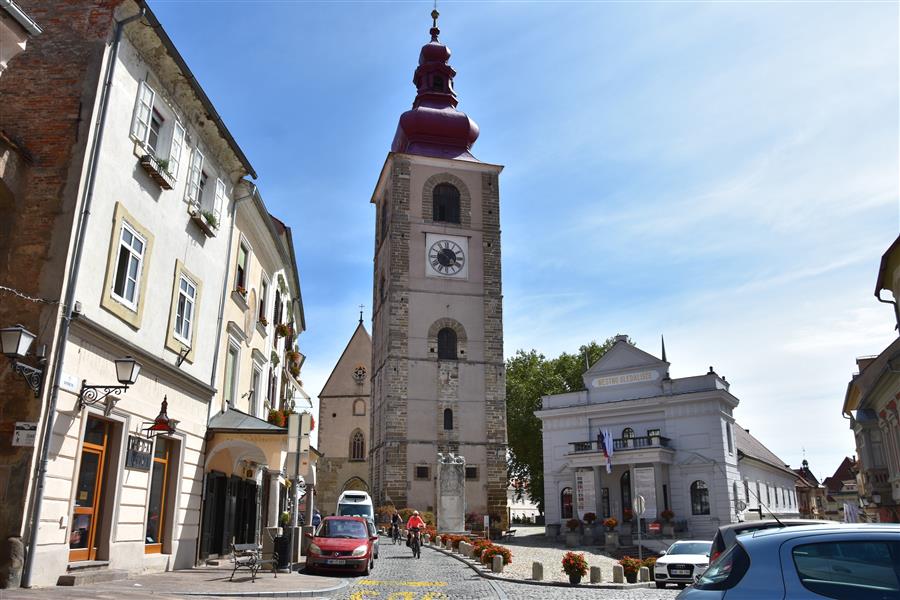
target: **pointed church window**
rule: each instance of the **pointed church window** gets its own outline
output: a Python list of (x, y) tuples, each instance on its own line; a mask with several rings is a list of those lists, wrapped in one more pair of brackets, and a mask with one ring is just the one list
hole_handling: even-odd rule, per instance
[(443, 360), (455, 360), (458, 358), (457, 353), (457, 334), (452, 328), (443, 328), (438, 333), (437, 339), (438, 345), (438, 359)]
[(450, 184), (446, 183), (436, 185), (433, 191), (433, 222), (439, 222), (460, 223), (460, 194), (457, 188)]
[(364, 439), (363, 433), (359, 430), (355, 430), (351, 437), (350, 460), (364, 460), (365, 456)]

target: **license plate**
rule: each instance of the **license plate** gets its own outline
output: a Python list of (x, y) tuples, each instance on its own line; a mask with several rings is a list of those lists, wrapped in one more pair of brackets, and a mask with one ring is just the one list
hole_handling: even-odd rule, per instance
[(690, 571), (686, 570), (673, 570), (670, 572), (674, 575), (690, 575), (691, 573)]
[(346, 560), (342, 559), (329, 559), (328, 561), (327, 559), (327, 564), (332, 565), (342, 565), (346, 564)]

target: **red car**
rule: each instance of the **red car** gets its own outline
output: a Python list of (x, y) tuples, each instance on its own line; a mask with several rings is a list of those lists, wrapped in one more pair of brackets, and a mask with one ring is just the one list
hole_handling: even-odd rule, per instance
[(370, 570), (374, 566), (373, 549), (377, 537), (371, 536), (366, 518), (358, 517), (331, 516), (324, 518), (315, 534), (307, 534), (311, 541), (307, 549), (306, 566), (307, 572), (330, 570), (350, 570), (357, 571), (364, 575), (368, 575)]

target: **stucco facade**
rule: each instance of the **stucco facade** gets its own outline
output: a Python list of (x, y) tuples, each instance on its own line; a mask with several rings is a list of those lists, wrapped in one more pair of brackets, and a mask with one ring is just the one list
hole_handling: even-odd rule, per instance
[[(698, 539), (711, 538), (719, 525), (747, 518), (749, 510), (757, 505), (756, 481), (766, 506), (780, 512), (771, 494), (783, 495), (786, 515), (793, 500), (793, 473), (745, 431), (739, 430), (732, 413), (740, 401), (729, 392), (729, 384), (713, 371), (701, 376), (670, 379), (668, 363), (629, 344), (626, 336), (618, 336), (612, 348), (584, 374), (584, 391), (543, 397), (541, 410), (534, 413), (542, 420), (545, 493), (545, 519), (549, 530), (556, 530), (570, 518), (579, 518), (591, 511), (601, 518), (612, 516), (623, 522), (637, 494), (645, 497), (648, 521), (659, 519), (663, 510), (673, 511), (676, 526)], [(607, 430), (611, 435), (610, 473), (600, 437)], [(745, 503), (744, 481), (753, 483), (748, 489), (753, 503)], [(770, 489), (770, 502), (766, 502), (766, 489)]]

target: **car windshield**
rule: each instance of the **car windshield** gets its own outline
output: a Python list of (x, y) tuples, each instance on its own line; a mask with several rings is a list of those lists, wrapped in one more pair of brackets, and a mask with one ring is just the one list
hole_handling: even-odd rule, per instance
[(373, 517), (372, 507), (366, 504), (346, 503), (339, 504), (338, 516), (348, 516)]
[(326, 519), (322, 524), (318, 532), (316, 537), (335, 538), (357, 538), (364, 539), (368, 537), (368, 533), (366, 524), (362, 522), (354, 520), (334, 519)]
[(677, 542), (671, 546), (667, 552), (668, 555), (709, 555), (711, 548), (711, 542)]

